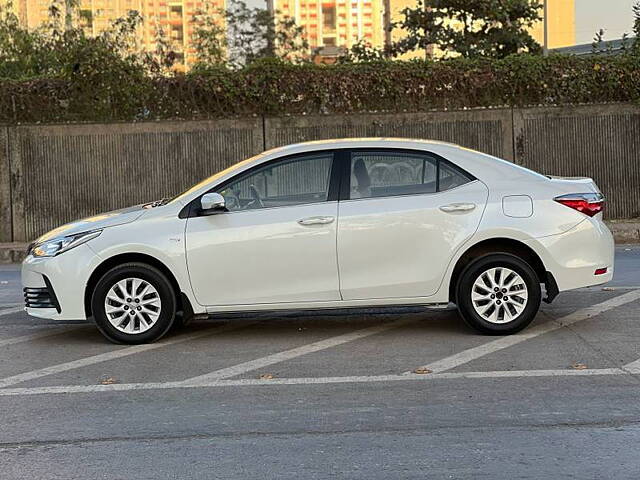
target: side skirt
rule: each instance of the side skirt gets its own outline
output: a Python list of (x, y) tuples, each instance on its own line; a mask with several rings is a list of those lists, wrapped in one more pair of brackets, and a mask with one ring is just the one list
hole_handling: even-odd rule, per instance
[(303, 316), (342, 316), (364, 314), (372, 315), (375, 314), (397, 314), (418, 313), (426, 311), (447, 311), (456, 309), (455, 305), (451, 303), (435, 303), (431, 304), (405, 304), (374, 306), (323, 306), (303, 308), (262, 308), (254, 310), (246, 310), (210, 311), (205, 315), (197, 315), (196, 319), (206, 317), (212, 319), (224, 317), (225, 318), (244, 318), (248, 316), (265, 318), (276, 316), (284, 316), (288, 317)]

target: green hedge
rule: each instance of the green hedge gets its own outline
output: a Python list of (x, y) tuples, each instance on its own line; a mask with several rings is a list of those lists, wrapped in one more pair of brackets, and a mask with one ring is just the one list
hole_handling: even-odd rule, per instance
[(262, 62), (238, 71), (219, 69), (171, 77), (151, 77), (141, 74), (139, 70), (122, 68), (117, 74), (95, 70), (84, 75), (82, 69), (64, 79), (40, 78), (25, 80), (0, 80), (0, 123), (26, 123), (82, 121), (114, 121), (215, 118), (257, 114), (276, 115), (291, 114), (424, 111), (434, 109), (618, 102), (640, 102), (640, 57), (630, 55), (586, 57), (515, 55), (502, 60), (472, 60), (458, 59), (436, 62), (419, 61), (340, 64), (331, 66), (295, 65), (273, 62)]

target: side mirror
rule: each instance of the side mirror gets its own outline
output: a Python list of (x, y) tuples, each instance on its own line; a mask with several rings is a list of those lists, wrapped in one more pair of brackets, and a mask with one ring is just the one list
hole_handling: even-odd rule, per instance
[(221, 212), (226, 211), (226, 206), (224, 197), (218, 193), (207, 193), (201, 197), (201, 206), (202, 214), (209, 215)]

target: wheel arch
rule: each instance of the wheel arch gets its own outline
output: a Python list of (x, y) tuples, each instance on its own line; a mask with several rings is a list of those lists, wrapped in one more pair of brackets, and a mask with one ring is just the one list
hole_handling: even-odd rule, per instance
[(103, 275), (113, 268), (121, 264), (134, 262), (147, 264), (156, 268), (164, 274), (170, 282), (176, 295), (176, 304), (177, 310), (183, 310), (188, 309), (193, 312), (192, 306), (188, 297), (182, 290), (175, 276), (172, 272), (162, 261), (151, 255), (137, 252), (125, 253), (115, 255), (106, 259), (102, 262), (94, 269), (89, 278), (85, 287), (84, 296), (84, 308), (87, 319), (92, 315), (91, 306), (91, 299), (95, 288), (98, 282)]
[(552, 300), (558, 292), (553, 292), (553, 287), (557, 288), (552, 274), (548, 272), (540, 256), (529, 246), (521, 241), (506, 237), (497, 237), (483, 240), (469, 247), (458, 259), (450, 277), (449, 286), (449, 301), (454, 302), (457, 283), (460, 276), (466, 266), (476, 259), (486, 255), (498, 253), (506, 253), (514, 255), (528, 263), (534, 270), (540, 282), (546, 285), (549, 299)]

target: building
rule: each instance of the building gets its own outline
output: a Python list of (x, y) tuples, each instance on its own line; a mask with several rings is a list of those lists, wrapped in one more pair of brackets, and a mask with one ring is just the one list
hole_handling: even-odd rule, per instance
[(375, 47), (382, 47), (384, 43), (383, 14), (383, 0), (270, 0), (268, 7), (281, 15), (293, 18), (297, 24), (304, 27), (311, 50), (319, 52), (321, 56), (328, 57), (335, 56), (340, 53), (340, 49), (349, 48), (359, 41), (363, 40)]
[[(547, 25), (548, 31), (548, 49), (571, 46), (575, 44), (576, 32), (575, 9), (575, 0), (546, 0), (548, 13)], [(531, 31), (531, 33), (535, 40), (542, 45), (544, 41), (544, 26), (543, 22), (538, 22)]]
[(607, 56), (612, 55), (619, 55), (625, 53), (634, 42), (636, 37), (631, 36), (625, 39), (617, 39), (605, 41), (601, 44), (594, 47), (593, 43), (580, 44), (552, 49), (552, 53), (559, 53), (565, 55), (586, 56), (599, 55), (603, 55)]
[[(389, 33), (385, 26), (403, 19), (402, 10), (416, 5), (417, 0), (267, 0), (267, 5), (270, 10), (295, 19), (297, 24), (304, 27), (311, 50), (318, 53), (321, 61), (329, 61), (362, 40), (374, 47), (382, 47), (386, 43), (399, 40), (403, 34), (398, 28)], [(114, 19), (125, 15), (130, 10), (138, 10), (145, 20), (140, 32), (140, 44), (150, 51), (155, 49), (159, 26), (170, 41), (178, 57), (178, 64), (186, 68), (194, 61), (192, 40), (195, 12), (206, 7), (211, 11), (226, 7), (226, 0), (81, 0), (81, 15), (78, 21), (84, 22), (88, 34), (97, 34), (109, 27)], [(575, 0), (546, 0), (548, 9), (548, 48), (554, 48), (569, 46), (575, 44)], [(48, 20), (48, 8), (52, 0), (14, 0), (14, 5), (23, 24), (34, 28)], [(544, 37), (543, 23), (539, 22), (532, 30), (532, 35), (542, 45)], [(433, 53), (417, 52), (405, 54), (404, 59), (429, 56)]]
[[(339, 54), (340, 49), (349, 48), (361, 39), (375, 47), (382, 47), (385, 43), (399, 40), (403, 35), (402, 31), (395, 29), (389, 34), (385, 28), (390, 22), (395, 23), (403, 19), (402, 10), (416, 6), (416, 0), (268, 0), (269, 8), (295, 19), (297, 24), (304, 27), (310, 47), (326, 57)], [(575, 0), (546, 0), (548, 4), (548, 48), (556, 48), (575, 44)], [(542, 45), (544, 39), (543, 22), (539, 22), (531, 31), (534, 38)], [(425, 52), (412, 52), (402, 57), (406, 59), (426, 56)]]
[[(139, 33), (140, 45), (151, 52), (155, 50), (160, 28), (170, 42), (177, 56), (177, 66), (187, 69), (194, 59), (194, 52), (192, 46), (192, 37), (194, 29), (194, 16), (198, 11), (207, 7), (211, 13), (225, 6), (226, 0), (81, 0), (79, 9), (80, 15), (76, 15), (74, 21), (84, 26), (86, 32), (91, 35), (96, 35), (110, 27), (113, 20), (125, 16), (132, 10), (139, 11), (144, 20)], [(14, 0), (14, 8), (22, 23), (30, 28), (35, 28), (49, 21), (49, 8), (52, 0)]]

